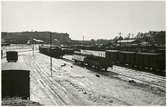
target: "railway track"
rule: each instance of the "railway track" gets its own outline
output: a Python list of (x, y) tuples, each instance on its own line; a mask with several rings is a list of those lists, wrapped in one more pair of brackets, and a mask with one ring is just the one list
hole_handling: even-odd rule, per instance
[(32, 64), (31, 62), (31, 68), (34, 68), (33, 73), (36, 73), (33, 75), (39, 75), (38, 79), (39, 77), (40, 79), (41, 77), (40, 82), (42, 81), (43, 88), (41, 88), (45, 91), (43, 92), (47, 92), (51, 93), (47, 96), (51, 97), (51, 98), (55, 105), (64, 105), (68, 104), (64, 101), (66, 100), (64, 100), (60, 97), (59, 92), (58, 94), (55, 90), (55, 86), (53, 89), (53, 83), (50, 79), (49, 77), (48, 79), (49, 75), (44, 71), (44, 69), (40, 67), (39, 66), (37, 63), (33, 62)]
[(135, 80), (142, 82), (140, 83), (144, 83), (145, 85), (145, 83), (151, 86), (155, 86), (158, 87), (164, 91), (165, 91), (165, 85), (161, 85), (151, 82), (150, 82), (140, 79), (130, 76), (129, 76), (122, 74), (118, 73), (119, 75), (130, 78), (132, 80), (137, 81)]
[[(147, 85), (155, 86), (163, 90), (164, 92), (166, 90), (165, 83), (166, 78), (164, 77), (160, 77), (161, 76), (155, 75), (158, 76), (158, 77), (154, 77), (156, 76), (154, 75), (149, 73), (144, 73), (141, 75), (139, 76), (143, 76), (146, 77), (155, 81), (159, 81), (163, 83), (162, 84), (164, 83), (164, 85), (161, 85), (157, 83), (147, 81), (143, 79), (135, 78), (136, 77), (126, 75), (121, 73), (116, 72), (112, 72), (122, 76), (126, 77), (132, 80), (136, 80), (142, 82), (140, 83), (149, 84)], [(110, 75), (110, 72), (108, 72), (102, 73), (105, 72), (101, 70), (99, 73), (97, 70), (91, 68), (92, 71), (96, 71), (97, 73), (104, 74), (105, 74), (107, 77), (109, 73)], [(74, 63), (74, 61), (68, 59), (62, 58), (63, 60), (71, 63)], [(128, 70), (133, 70), (131, 69), (125, 68)], [(137, 72), (141, 72), (139, 71), (134, 71)], [(80, 66), (79, 64), (78, 66)]]
[[(27, 64), (26, 65), (30, 66), (28, 67), (32, 69), (31, 70), (30, 76), (33, 77), (30, 79), (36, 82), (36, 83), (40, 84), (39, 80), (42, 80), (41, 75), (38, 75), (37, 70), (38, 69), (34, 68), (34, 64), (28, 63), (27, 61), (23, 61)], [(46, 87), (45, 89), (44, 86), (39, 86), (39, 90), (42, 90), (43, 94), (44, 92), (47, 97), (47, 99), (48, 97), (50, 102), (51, 100), (52, 104), (55, 104), (56, 106), (57, 102), (56, 103), (54, 99), (51, 95), (50, 97), (49, 91), (46, 91)], [(32, 72), (33, 72), (33, 73), (32, 74)], [(32, 94), (32, 93), (31, 92), (31, 94)]]
[[(36, 80), (39, 85), (40, 85), (40, 89), (47, 95), (51, 102), (55, 105), (86, 105), (85, 103), (81, 102), (83, 100), (82, 99), (75, 96), (76, 92), (74, 94), (70, 92), (72, 91), (70, 90), (69, 92), (68, 88), (63, 85), (59, 84), (58, 81), (54, 80), (58, 77), (54, 77), (54, 74), (52, 78), (50, 76), (50, 68), (49, 61), (50, 61), (48, 56), (46, 57), (45, 58), (44, 57), (41, 53), (41, 56), (40, 53), (36, 54), (33, 58), (29, 52), (29, 56), (24, 59), (24, 60), (26, 63), (26, 65), (30, 66), (31, 69), (32, 67), (32, 76), (35, 82)], [(69, 60), (63, 59), (65, 61), (62, 61), (62, 59), (53, 59), (53, 71), (55, 75), (60, 74), (62, 73), (63, 75), (61, 76), (65, 76), (66, 74), (64, 71), (64, 69), (59, 69), (60, 65), (64, 63), (65, 63), (68, 65), (72, 65), (73, 61)], [(123, 101), (130, 103), (129, 102), (125, 100), (122, 100), (118, 97), (116, 96), (112, 96), (115, 98), (117, 98)], [(93, 84), (92, 78), (86, 78), (88, 79), (88, 83), (89, 83), (92, 81)], [(96, 73), (100, 73), (104, 75), (104, 72), (100, 71), (101, 72), (94, 72)], [(125, 75), (121, 75), (125, 77), (127, 76)], [(106, 74), (110, 72), (105, 72)], [(44, 60), (41, 60), (42, 57)], [(90, 71), (94, 71), (96, 70), (92, 70)], [(70, 75), (72, 72), (70, 73), (69, 71)], [(21, 56), (24, 57), (26, 56)], [(117, 74), (120, 75), (122, 74)], [(80, 100), (81, 100), (81, 101), (77, 101)], [(76, 68), (75, 66), (74, 68)], [(57, 74), (56, 72), (57, 70)], [(72, 98), (72, 102), (71, 100)], [(69, 98), (71, 99), (68, 99)]]
[[(55, 78), (50, 78), (50, 74), (49, 57), (43, 58), (46, 60), (42, 60), (40, 59), (44, 57), (38, 54), (40, 54), (41, 53), (35, 54), (35, 56), (34, 57), (30, 56), (34, 54), (29, 53), (27, 57), (23, 60), (26, 64), (28, 66), (30, 66), (32, 73), (31, 75), (34, 81), (36, 81), (40, 86), (40, 88), (47, 96), (54, 105), (86, 105), (84, 102), (78, 101), (80, 99), (76, 97), (71, 93), (67, 89), (68, 87), (63, 86), (53, 79)], [(122, 73), (121, 72), (120, 74), (122, 68), (116, 67), (118, 71), (119, 68), (120, 70), (120, 72), (118, 72), (116, 72), (116, 75), (120, 75), (120, 76), (128, 78), (131, 80), (135, 80), (140, 81), (145, 84), (152, 85), (150, 86), (158, 87), (163, 90), (165, 89), (165, 86), (163, 84), (164, 82), (165, 84), (165, 78), (160, 76), (156, 76), (152, 74), (148, 73), (143, 73), (142, 71), (140, 76), (142, 77), (142, 76), (146, 78), (151, 78), (151, 80), (155, 80), (152, 82), (144, 79), (134, 77), (133, 75), (126, 75)], [(59, 69), (61, 63), (66, 63), (68, 65), (73, 65), (73, 61), (68, 59), (64, 59), (63, 57), (63, 59), (53, 60), (53, 71), (58, 71), (63, 73), (64, 72), (63, 69)], [(98, 72), (99, 71), (91, 68), (89, 69), (92, 69), (88, 71), (97, 71), (94, 73), (98, 73), (109, 77), (108, 74), (112, 76), (110, 77), (113, 77), (113, 74), (115, 75), (115, 71), (114, 73), (112, 71), (110, 72), (106, 72), (102, 71)], [(18, 55), (22, 57), (23, 57), (28, 53), (26, 52), (21, 54)], [(131, 70), (130, 69), (130, 74), (133, 74), (133, 72), (137, 72), (139, 73), (141, 71), (135, 71)], [(162, 85), (158, 83), (153, 82), (158, 81), (162, 82), (162, 84)], [(128, 71), (129, 71), (129, 69), (127, 68), (123, 68)], [(90, 78), (88, 82), (92, 82)], [(56, 61), (60, 62), (60, 63), (54, 62)], [(116, 97), (116, 98), (120, 99), (117, 97)], [(62, 60), (64, 61), (59, 61)]]
[[(43, 64), (39, 63), (38, 64), (35, 60), (34, 62), (30, 63), (27, 62), (27, 65), (30, 65), (31, 68), (33, 68), (32, 71), (32, 73), (36, 73), (32, 75), (38, 75), (37, 79), (38, 78), (42, 78), (39, 81), (39, 82), (42, 86), (43, 91), (45, 91), (51, 93), (47, 96), (50, 96), (52, 100), (53, 101), (57, 101), (53, 103), (55, 104), (53, 105), (79, 105), (83, 104), (81, 105), (87, 105), (84, 102), (78, 101), (78, 99), (71, 94), (67, 92), (67, 90), (61, 86), (55, 81), (53, 80), (55, 79), (50, 77), (50, 73), (48, 71), (50, 70), (49, 67), (45, 66), (45, 67), (42, 66), (44, 63)], [(32, 59), (33, 61), (33, 58)]]
[[(64, 60), (63, 63), (66, 63), (67, 65), (71, 65), (70, 63), (73, 63), (73, 61), (70, 60), (63, 59)], [(58, 69), (59, 71), (58, 66), (53, 66), (53, 69)], [(151, 84), (151, 82), (147, 82), (147, 81), (141, 81), (145, 83), (147, 82), (147, 84)], [(53, 60), (53, 64), (57, 62), (54, 62), (54, 61), (57, 61), (57, 60)], [(49, 61), (48, 59), (46, 63), (48, 63)], [(130, 76), (126, 76), (131, 79)], [(143, 89), (147, 87), (142, 87)], [(68, 61), (69, 63), (66, 63)], [(109, 73), (109, 72), (106, 72), (106, 73)], [(59, 62), (62, 63), (61, 61)], [(98, 71), (97, 73), (99, 73)], [(118, 75), (120, 75), (119, 73)], [(61, 59), (58, 59), (61, 60)], [(92, 72), (92, 69), (91, 69)], [(103, 71), (102, 71), (103, 74)], [(126, 75), (124, 76), (125, 77)], [(89, 81), (90, 82), (91, 80)], [(72, 64), (73, 65), (73, 64)], [(49, 67), (49, 66), (48, 67)], [(49, 69), (49, 68), (48, 68)], [(94, 70), (93, 71), (94, 71)], [(122, 75), (123, 76), (123, 75)], [(141, 79), (140, 80), (141, 80)], [(156, 84), (157, 85), (157, 84)], [(157, 86), (156, 86), (157, 87)]]
[[(126, 105), (131, 105), (126, 102), (120, 100), (118, 98), (114, 97), (111, 98), (111, 99), (118, 100), (120, 102)], [(47, 71), (50, 67), (47, 62), (45, 64), (48, 65), (48, 66), (43, 67), (41, 66), (41, 69), (43, 69), (44, 71)], [(63, 70), (58, 69), (58, 67), (55, 66), (53, 66), (53, 70), (60, 70), (60, 72), (65, 72)], [(87, 104), (81, 104), (81, 102), (78, 103), (78, 101), (74, 103), (77, 104), (78, 103), (78, 105), (87, 105)], [(47, 75), (51, 75), (49, 73), (45, 72)], [(79, 99), (73, 98), (74, 99), (74, 101), (78, 100)], [(66, 93), (68, 96), (71, 96), (71, 95), (69, 95), (69, 93)], [(61, 85), (61, 88), (62, 86), (64, 87), (63, 85)], [(47, 70), (44, 69), (47, 69)], [(106, 98), (107, 98), (107, 95)], [(64, 100), (67, 101), (67, 100)], [(40, 63), (39, 64), (40, 65)], [(77, 97), (75, 96), (75, 97)], [(53, 77), (54, 77), (54, 76)], [(70, 83), (71, 83), (71, 82)], [(66, 87), (67, 88), (67, 87)], [(83, 90), (83, 89), (82, 90)], [(72, 95), (73, 96), (73, 95)]]
[[(157, 75), (155, 74), (149, 73), (142, 71), (138, 71), (134, 69), (130, 69), (125, 67), (117, 66), (117, 68), (124, 68), (126, 70), (131, 70), (128, 72), (140, 72), (141, 77), (142, 76), (146, 76), (154, 79), (162, 80), (166, 79), (166, 77)], [(156, 75), (156, 76), (155, 77), (155, 75)]]
[(128, 70), (128, 73), (129, 71), (132, 75), (133, 72), (136, 72), (141, 75), (138, 76), (142, 76), (152, 79), (152, 80), (163, 81), (165, 82), (166, 78), (166, 77), (161, 76), (149, 73), (141, 71), (138, 71), (126, 68), (122, 67), (117, 66), (117, 69), (120, 69), (125, 68), (123, 69)]
[[(126, 75), (122, 73), (118, 72), (113, 72), (115, 73), (122, 76), (126, 77), (130, 79), (140, 81), (140, 82), (148, 84), (154, 86), (158, 87), (163, 90), (165, 91), (165, 85), (162, 85), (155, 82), (158, 81), (163, 84), (165, 84), (165, 82), (166, 78), (161, 76), (156, 75), (156, 76), (153, 74), (144, 72), (143, 74), (143, 72), (130, 69), (126, 68), (123, 67), (123, 68), (132, 74), (132, 72), (136, 71), (134, 72), (140, 72), (141, 75), (139, 75), (147, 78), (148, 78), (155, 81), (151, 82), (150, 82), (143, 79), (133, 77), (133, 76)], [(98, 72), (94, 69), (90, 69), (93, 71), (96, 71), (98, 73), (105, 75), (104, 74), (107, 76), (110, 72), (107, 72), (103, 73), (103, 71), (99, 72)], [(27, 54), (24, 52), (29, 52), (33, 50), (29, 50), (27, 51), (23, 51), (19, 52), (19, 56), (24, 55), (24, 53)], [(62, 60), (66, 61), (73, 64), (75, 62), (73, 61), (68, 59), (62, 58)], [(118, 70), (117, 68), (117, 71), (122, 67), (117, 66)], [(2, 57), (4, 58), (7, 56)], [(56, 69), (55, 67), (54, 69)]]

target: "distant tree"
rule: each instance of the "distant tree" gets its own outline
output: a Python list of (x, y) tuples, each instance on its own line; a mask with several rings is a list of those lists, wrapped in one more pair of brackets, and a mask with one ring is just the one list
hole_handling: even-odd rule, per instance
[(119, 40), (123, 40), (123, 37), (121, 36), (117, 39)]
[(144, 37), (144, 34), (140, 32), (138, 32), (138, 34), (136, 36), (137, 39), (140, 39)]
[(93, 39), (90, 40), (92, 45), (96, 45), (96, 41)]
[(130, 35), (132, 34), (128, 33), (128, 34), (125, 38), (124, 36), (124, 40), (129, 40), (130, 39)]

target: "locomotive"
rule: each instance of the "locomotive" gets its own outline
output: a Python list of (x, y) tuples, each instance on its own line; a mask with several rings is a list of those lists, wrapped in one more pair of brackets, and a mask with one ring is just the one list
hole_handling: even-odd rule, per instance
[(137, 69), (151, 72), (157, 74), (161, 75), (165, 75), (165, 53), (159, 53), (141, 52), (128, 51), (116, 50), (107, 50), (103, 51), (93, 50), (86, 50), (82, 49), (79, 51), (75, 51), (72, 59), (73, 59), (76, 64), (79, 64), (96, 68), (100, 70), (103, 69), (106, 71), (108, 67), (112, 67), (114, 65), (122, 66), (127, 67), (134, 69)]

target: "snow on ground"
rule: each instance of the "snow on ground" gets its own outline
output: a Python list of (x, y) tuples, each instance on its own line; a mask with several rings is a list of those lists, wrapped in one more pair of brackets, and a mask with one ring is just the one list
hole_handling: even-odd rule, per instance
[(70, 60), (72, 60), (72, 55), (64, 55), (63, 58)]
[[(53, 74), (51, 78), (50, 65), (50, 58), (47, 56), (36, 52), (33, 57), (32, 52), (28, 52), (23, 55), (19, 55), (19, 61), (28, 66), (31, 71), (31, 100), (38, 102), (45, 105), (137, 105), (135, 106), (142, 105), (165, 105), (166, 100), (165, 99), (165, 91), (159, 90), (158, 94), (155, 89), (154, 90), (148, 86), (142, 85), (136, 85), (136, 83), (130, 83), (121, 78), (118, 74), (113, 73), (112, 76), (101, 75), (97, 72), (95, 72), (84, 67), (77, 66), (70, 62), (65, 61), (61, 59), (53, 59)], [(130, 70), (130, 72), (124, 68), (115, 67), (112, 71), (117, 71), (121, 72), (122, 71), (129, 72), (125, 75), (140, 77), (138, 78), (143, 79), (146, 81), (152, 81), (144, 78), (149, 78), (149, 76), (152, 76), (158, 80), (166, 81), (165, 79), (158, 76), (149, 75), (145, 76), (146, 75), (138, 73), (138, 71), (134, 72)], [(162, 85), (166, 85), (163, 82)], [(6, 60), (4, 60), (4, 58), (2, 62)]]
[[(158, 105), (165, 104), (165, 93), (162, 92), (159, 94), (154, 93), (151, 89), (146, 89), (140, 86), (134, 85), (116, 78), (111, 78), (101, 75), (100, 74), (100, 78), (96, 77), (96, 73), (84, 68), (74, 65), (71, 63), (64, 61), (60, 59), (53, 59), (53, 80), (66, 89), (67, 92), (70, 91), (72, 95), (76, 96), (81, 97), (81, 100), (86, 100), (82, 102), (90, 102), (90, 104), (97, 105)], [(45, 71), (48, 75), (49, 76), (50, 75), (49, 68), (50, 70), (49, 61), (49, 57), (41, 54), (36, 54), (35, 59), (39, 64), (41, 67), (43, 64), (43, 68), (40, 69), (46, 69)], [(76, 103), (80, 104), (80, 101)], [(64, 63), (66, 64), (64, 67)]]
[[(155, 86), (160, 88), (165, 91), (166, 89), (165, 90), (166, 81), (166, 77), (160, 76), (153, 74), (141, 71), (131, 69), (127, 68), (114, 65), (113, 68), (109, 68), (108, 71), (119, 74), (121, 75), (115, 75), (115, 77), (117, 77), (127, 81), (132, 80), (134, 80), (136, 82), (143, 83), (149, 85)], [(72, 55), (67, 55), (63, 56), (63, 58), (70, 60), (72, 60)]]
[(138, 82), (141, 82), (146, 84), (149, 85), (155, 86), (160, 88), (165, 91), (166, 90), (165, 88), (166, 82), (166, 78), (162, 76), (160, 76), (153, 74), (141, 71), (134, 70), (123, 67), (115, 66), (113, 66), (113, 69), (108, 69), (111, 71), (122, 75), (118, 75), (118, 77), (123, 78), (125, 76), (130, 77), (130, 79), (132, 79)]

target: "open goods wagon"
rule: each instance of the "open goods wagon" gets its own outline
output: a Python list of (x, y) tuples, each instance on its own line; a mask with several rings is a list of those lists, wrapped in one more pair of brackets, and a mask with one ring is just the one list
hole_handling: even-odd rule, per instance
[(2, 73), (1, 77), (2, 85), (2, 98), (16, 98), (29, 99), (30, 97), (30, 71), (23, 66), (22, 64), (13, 62), (5, 62), (7, 63), (2, 63)]
[[(100, 69), (105, 68), (106, 71), (108, 67), (112, 67), (112, 65), (115, 65), (128, 67), (134, 69), (138, 69), (154, 73), (160, 75), (165, 75), (165, 53), (154, 53), (136, 52), (129, 51), (111, 50), (102, 51), (92, 50), (82, 50), (81, 49), (80, 54), (73, 53), (78, 56), (78, 60), (76, 56), (76, 58), (74, 58), (75, 62), (79, 62), (78, 61), (83, 64), (93, 67), (95, 66), (96, 68)], [(83, 57), (84, 55), (84, 59), (80, 60), (79, 59), (81, 57)]]

